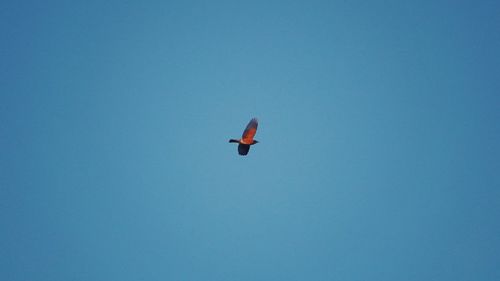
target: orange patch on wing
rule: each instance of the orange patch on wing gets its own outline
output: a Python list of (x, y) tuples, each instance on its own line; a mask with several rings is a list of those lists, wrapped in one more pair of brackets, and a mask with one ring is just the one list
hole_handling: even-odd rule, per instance
[(247, 130), (246, 131), (241, 140), (244, 144), (251, 144), (256, 133), (256, 128), (250, 128)]

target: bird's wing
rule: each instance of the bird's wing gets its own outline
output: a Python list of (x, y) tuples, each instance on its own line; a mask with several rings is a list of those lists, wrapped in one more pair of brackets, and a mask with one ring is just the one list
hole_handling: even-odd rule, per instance
[(253, 118), (248, 124), (242, 136), (242, 141), (245, 143), (251, 144), (256, 133), (258, 125), (258, 120), (255, 118)]
[(239, 144), (238, 147), (238, 151), (239, 155), (247, 155), (249, 151), (250, 147), (250, 145), (243, 144)]

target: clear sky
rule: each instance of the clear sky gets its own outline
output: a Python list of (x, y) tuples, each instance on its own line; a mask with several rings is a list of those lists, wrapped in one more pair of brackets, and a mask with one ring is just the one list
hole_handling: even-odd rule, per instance
[[(277, 280), (500, 280), (500, 1), (398, 1), (2, 1), (0, 8), (0, 280)], [(228, 143), (229, 138), (238, 138), (252, 116), (260, 119), (257, 141), (246, 158), (238, 155), (236, 145)]]

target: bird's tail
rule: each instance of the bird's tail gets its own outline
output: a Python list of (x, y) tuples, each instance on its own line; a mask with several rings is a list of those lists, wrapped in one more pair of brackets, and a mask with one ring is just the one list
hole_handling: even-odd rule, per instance
[(230, 138), (229, 143), (239, 143), (239, 140), (231, 139)]

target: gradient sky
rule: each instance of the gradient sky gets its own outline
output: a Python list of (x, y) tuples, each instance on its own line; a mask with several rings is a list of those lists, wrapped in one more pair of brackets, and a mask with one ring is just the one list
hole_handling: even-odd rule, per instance
[[(416, 280), (500, 280), (500, 1), (439, 1), (71, 1), (4, 1), (0, 6), (0, 280)], [(227, 143), (229, 138), (238, 138), (251, 117), (259, 117), (258, 141), (246, 158), (238, 155), (236, 145)]]

